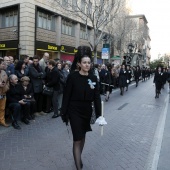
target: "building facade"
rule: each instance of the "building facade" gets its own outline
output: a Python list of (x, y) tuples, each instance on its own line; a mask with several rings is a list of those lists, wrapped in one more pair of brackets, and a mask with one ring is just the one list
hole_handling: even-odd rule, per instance
[(132, 34), (130, 39), (129, 42), (132, 42), (135, 48), (134, 47), (132, 65), (139, 65), (141, 67), (149, 67), (151, 56), (150, 52), (151, 48), (150, 44), (151, 40), (149, 33), (149, 28), (147, 24), (148, 24), (148, 22), (145, 16), (146, 15), (130, 15), (129, 18), (134, 20), (136, 23), (136, 28), (132, 31), (131, 35)]
[[(11, 55), (17, 58), (22, 58), (22, 55), (34, 56), (35, 55), (42, 57), (44, 52), (48, 52), (50, 54), (50, 58), (57, 59), (73, 61), (76, 50), (79, 45), (89, 45), (86, 36), (85, 26), (81, 23), (79, 19), (71, 15), (69, 16), (55, 3), (51, 1), (47, 0), (22, 0), (24, 1), (17, 0), (13, 1), (7, 0), (1, 0), (0, 7), (0, 56)], [(102, 62), (101, 58), (102, 42), (98, 46), (98, 63)], [(88, 31), (91, 32), (92, 30), (89, 25)]]

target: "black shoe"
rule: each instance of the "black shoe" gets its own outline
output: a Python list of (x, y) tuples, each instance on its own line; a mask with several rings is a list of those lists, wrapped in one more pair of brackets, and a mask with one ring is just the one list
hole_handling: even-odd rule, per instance
[(22, 122), (28, 125), (29, 124), (30, 124), (29, 120), (25, 118), (21, 120)]
[(52, 118), (56, 118), (60, 116), (58, 115), (53, 115)]
[(13, 123), (12, 121), (12, 127), (13, 125), (14, 129), (16, 129), (20, 130), (21, 128), (15, 120)]

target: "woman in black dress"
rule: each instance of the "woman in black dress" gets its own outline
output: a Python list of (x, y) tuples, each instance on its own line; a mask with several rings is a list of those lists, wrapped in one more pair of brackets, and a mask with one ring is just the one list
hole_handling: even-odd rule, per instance
[(90, 47), (84, 46), (80, 46), (79, 48), (78, 46), (78, 51), (75, 56), (75, 60), (77, 60), (80, 70), (78, 71), (73, 71), (68, 77), (65, 90), (64, 93), (62, 105), (62, 113), (61, 115), (63, 120), (67, 125), (69, 120), (71, 126), (73, 137), (73, 154), (77, 170), (81, 170), (83, 166), (81, 158), (81, 156), (83, 149), (85, 141), (85, 138), (86, 132), (91, 131), (90, 122), (91, 117), (92, 113), (92, 102), (94, 102), (96, 117), (99, 117), (101, 114), (101, 101), (98, 84), (97, 77), (92, 74), (89, 74), (90, 67), (91, 63), (91, 57), (92, 55)]
[(127, 74), (127, 78), (126, 91), (128, 91), (128, 87), (131, 81), (132, 76), (132, 72), (129, 66), (126, 67)]
[(137, 66), (134, 72), (135, 81), (136, 83), (136, 88), (138, 86), (139, 78), (141, 77), (141, 73), (140, 68), (141, 67)]
[(106, 103), (109, 99), (109, 96), (112, 91), (113, 85), (113, 79), (111, 71), (112, 67), (110, 63), (106, 65), (106, 70), (104, 78), (105, 88), (106, 97), (105, 99)]
[(159, 95), (162, 87), (163, 81), (163, 77), (162, 68), (159, 66), (158, 66), (155, 73), (154, 80), (153, 82), (155, 83), (155, 94), (156, 92), (155, 98), (159, 98)]
[(123, 96), (124, 92), (124, 88), (126, 87), (127, 83), (127, 72), (125, 68), (125, 65), (122, 65), (120, 71), (119, 76), (119, 80), (120, 94), (121, 95)]

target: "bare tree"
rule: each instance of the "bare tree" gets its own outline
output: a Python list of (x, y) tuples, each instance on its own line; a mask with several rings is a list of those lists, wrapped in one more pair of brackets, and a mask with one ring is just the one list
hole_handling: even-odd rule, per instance
[(127, 49), (127, 45), (131, 42), (132, 42), (133, 38), (133, 34), (136, 29), (136, 24), (133, 19), (128, 18), (128, 12), (126, 8), (126, 6), (119, 11), (119, 13), (118, 17), (117, 17), (111, 22), (110, 23), (107, 27), (107, 29), (109, 33), (109, 37), (112, 37), (111, 40), (114, 47), (114, 53), (116, 53), (120, 56), (122, 56), (125, 52), (126, 54)]
[[(54, 6), (56, 2), (64, 11), (63, 15), (72, 16), (76, 17), (79, 21), (85, 25), (86, 30), (86, 34), (88, 42), (91, 48), (94, 53), (94, 63), (97, 63), (97, 48), (102, 39), (103, 36), (106, 31), (106, 26), (112, 21), (116, 18), (119, 10), (122, 6), (123, 3), (124, 5), (124, 0), (74, 0), (50, 0), (54, 2)], [(90, 34), (89, 35), (88, 30), (89, 25), (92, 29)]]

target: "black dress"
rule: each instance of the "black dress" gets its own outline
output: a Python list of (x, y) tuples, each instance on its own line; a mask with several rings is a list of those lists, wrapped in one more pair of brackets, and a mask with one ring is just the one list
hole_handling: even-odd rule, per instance
[[(91, 131), (90, 121), (92, 113), (92, 102), (94, 101), (95, 110), (96, 114), (97, 117), (101, 115), (101, 100), (100, 96), (98, 83), (97, 78), (96, 76), (92, 75), (85, 76), (81, 74), (77, 71), (68, 76), (66, 87), (64, 93), (62, 107), (62, 114), (64, 115), (68, 115), (69, 117), (71, 127), (74, 141), (77, 141), (82, 139), (86, 133), (87, 131)], [(89, 81), (90, 81), (95, 84), (90, 86)]]
[(156, 86), (156, 89), (159, 93), (160, 92), (163, 82), (163, 73), (161, 72), (156, 72), (154, 77), (154, 81), (152, 82), (154, 82)]
[(127, 83), (127, 71), (122, 69), (120, 69), (119, 78), (119, 87), (122, 88), (126, 87)]

